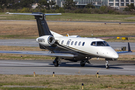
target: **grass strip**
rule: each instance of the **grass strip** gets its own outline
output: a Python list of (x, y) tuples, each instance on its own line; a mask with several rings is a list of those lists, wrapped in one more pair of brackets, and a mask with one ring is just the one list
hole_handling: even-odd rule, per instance
[[(135, 20), (134, 15), (123, 15), (107, 14), (87, 14), (71, 13), (62, 13), (62, 15), (58, 16), (47, 16), (47, 20), (54, 20), (69, 21), (108, 21), (113, 22), (111, 21), (120, 22), (134, 22)], [(4, 13), (0, 13), (0, 20), (34, 20), (34, 17), (25, 15), (9, 15)]]
[[(133, 90), (135, 89), (135, 85), (134, 80), (135, 80), (135, 76), (127, 75), (99, 75), (99, 78), (96, 77), (96, 75), (55, 75), (55, 77), (52, 77), (52, 75), (36, 75), (36, 77), (33, 77), (33, 75), (0, 75), (0, 89), (3, 90), (17, 90), (15, 89), (24, 90), (32, 90), (30, 89), (37, 90), (79, 90), (83, 89), (81, 88), (82, 82), (84, 85), (84, 90), (113, 90), (117, 89), (122, 90)], [(45, 86), (48, 88), (34, 88), (14, 87), (15, 88), (7, 87), (2, 87), (6, 85), (15, 86), (38, 86), (40, 87)]]

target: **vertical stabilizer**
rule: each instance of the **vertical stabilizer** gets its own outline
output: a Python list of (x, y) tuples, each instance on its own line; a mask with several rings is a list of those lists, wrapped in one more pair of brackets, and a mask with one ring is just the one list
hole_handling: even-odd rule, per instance
[(131, 52), (130, 43), (128, 41), (128, 52)]
[(41, 13), (31, 13), (34, 14), (42, 14), (42, 16), (35, 16), (35, 20), (36, 18), (38, 28), (39, 36), (50, 35), (52, 35), (50, 31), (46, 21), (45, 18), (45, 14)]

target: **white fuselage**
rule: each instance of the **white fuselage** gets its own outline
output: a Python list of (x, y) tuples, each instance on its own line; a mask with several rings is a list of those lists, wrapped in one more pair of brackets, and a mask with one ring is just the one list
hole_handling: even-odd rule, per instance
[[(116, 51), (103, 40), (102, 39), (92, 38), (75, 37), (73, 36), (74, 37), (70, 36), (66, 37), (67, 36), (61, 36), (59, 37), (55, 37), (55, 40), (61, 45), (68, 48), (73, 50), (77, 52), (80, 52), (86, 54), (90, 56), (99, 57), (113, 59), (117, 59), (118, 57), (118, 55)], [(41, 38), (45, 40), (46, 39), (44, 36), (42, 37), (37, 38), (37, 42), (39, 38)], [(47, 42), (38, 42), (41, 44), (46, 45), (45, 43)]]
[(57, 38), (57, 40), (60, 42), (58, 43), (69, 48), (71, 48), (77, 51), (81, 51), (83, 53), (96, 56), (99, 57), (108, 58), (117, 59), (118, 57), (118, 55), (116, 51), (110, 46), (99, 46), (101, 45), (97, 46), (91, 45), (93, 41), (94, 42), (104, 42), (104, 40), (100, 39), (93, 38), (89, 38), (75, 37), (65, 37), (61, 38)]

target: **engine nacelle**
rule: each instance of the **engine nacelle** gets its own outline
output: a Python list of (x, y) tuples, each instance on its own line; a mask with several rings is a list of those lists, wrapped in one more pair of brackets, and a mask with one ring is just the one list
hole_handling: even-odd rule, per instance
[(42, 45), (49, 46), (50, 46), (54, 45), (55, 41), (55, 38), (53, 36), (49, 35), (44, 35), (46, 36), (42, 36), (36, 39), (36, 41)]

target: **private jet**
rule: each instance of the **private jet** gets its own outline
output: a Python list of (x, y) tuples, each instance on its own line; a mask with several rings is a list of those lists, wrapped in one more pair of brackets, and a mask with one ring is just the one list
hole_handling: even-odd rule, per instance
[(40, 49), (47, 49), (51, 52), (46, 54), (44, 53), (40, 53), (28, 52), (24, 53), (16, 52), (6, 52), (6, 51), (3, 53), (11, 53), (28, 54), (41, 55), (45, 55), (49, 56), (56, 57), (54, 61), (53, 62), (54, 66), (57, 67), (61, 64), (61, 59), (67, 60), (75, 62), (80, 61), (80, 66), (84, 67), (86, 63), (90, 64), (89, 60), (93, 58), (105, 58), (106, 62), (107, 63), (105, 65), (107, 70), (109, 67), (108, 61), (113, 60), (117, 60), (119, 56), (118, 54), (125, 53), (127, 53), (132, 52), (130, 48), (129, 42), (128, 45), (128, 51), (125, 51), (117, 52), (105, 41), (101, 39), (97, 38), (91, 38), (81, 37), (77, 35), (65, 36), (59, 34), (50, 30), (47, 24), (46, 19), (45, 17), (49, 15), (61, 15), (60, 13), (54, 14), (45, 14), (38, 12), (36, 13), (9, 13), (7, 14), (25, 15), (31, 15), (35, 16), (35, 17), (37, 24), (39, 36), (36, 40), (39, 44)]

